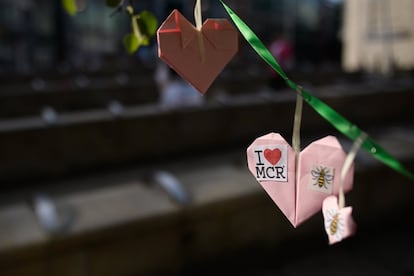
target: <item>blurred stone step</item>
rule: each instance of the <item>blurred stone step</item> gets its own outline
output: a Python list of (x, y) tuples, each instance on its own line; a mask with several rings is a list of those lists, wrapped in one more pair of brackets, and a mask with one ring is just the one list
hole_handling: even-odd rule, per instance
[[(248, 145), (257, 137), (270, 132), (278, 132), (286, 137), (290, 137), (292, 128), (295, 97), (294, 93), (267, 93), (240, 97), (235, 97), (219, 102), (209, 102), (201, 107), (177, 109), (163, 109), (157, 105), (125, 107), (120, 114), (114, 114), (107, 110), (98, 109), (83, 112), (57, 113), (56, 119), (52, 123), (36, 117), (0, 121), (0, 186), (11, 186), (15, 183), (31, 179), (60, 176), (78, 172), (124, 164), (131, 162), (147, 162), (153, 160), (161, 160), (184, 154), (193, 154), (199, 152), (239, 147)], [(414, 93), (409, 88), (401, 90), (377, 93), (375, 89), (363, 92), (354, 89), (346, 92), (332, 89), (330, 94), (322, 93), (321, 98), (346, 117), (364, 129), (373, 129), (392, 124), (412, 124)], [(304, 135), (336, 134), (335, 129), (305, 104), (302, 131)]]
[(90, 109), (103, 108), (111, 102), (115, 100), (130, 105), (144, 104), (158, 101), (159, 95), (154, 81), (146, 76), (139, 76), (120, 74), (104, 78), (98, 79), (91, 79), (84, 76), (80, 76), (57, 82), (40, 80), (33, 81), (31, 87), (25, 88), (20, 84), (6, 86), (2, 85), (0, 89), (0, 119), (12, 118), (38, 115), (45, 106), (51, 106), (59, 112), (73, 112), (82, 111)]
[[(244, 158), (244, 149), (234, 153), (196, 156), (176, 162), (171, 162), (155, 165), (151, 168), (140, 166), (133, 168), (58, 181), (29, 189), (15, 191), (14, 195), (5, 193), (0, 194), (0, 266), (3, 275), (108, 275), (178, 274), (184, 267), (211, 259), (219, 259), (223, 256), (235, 255), (242, 250), (249, 250), (252, 255), (260, 256), (260, 251), (253, 253), (250, 248), (266, 248), (275, 252), (285, 252), (290, 257), (297, 247), (296, 256), (307, 256), (303, 250), (312, 244), (311, 261), (314, 253), (327, 246), (327, 241), (323, 231), (321, 214), (317, 215), (295, 230), (247, 170)], [(359, 226), (358, 232), (364, 237), (374, 229), (378, 234), (385, 225), (397, 225), (393, 222), (405, 216), (404, 209), (409, 211), (414, 193), (413, 182), (377, 162), (369, 164), (358, 159), (354, 189), (347, 197), (347, 204), (354, 207), (353, 215)], [(67, 232), (57, 237), (50, 236), (40, 227), (23, 194), (30, 195), (37, 191), (45, 192), (53, 197), (58, 206), (71, 205), (75, 210), (76, 218)], [(145, 173), (155, 167), (170, 171), (185, 185), (193, 199), (190, 205), (182, 207), (171, 201), (167, 194), (157, 187), (148, 185), (145, 180)], [(284, 273), (299, 273), (300, 269), (291, 264), (298, 263), (310, 268), (321, 268), (302, 259), (288, 259), (279, 257), (266, 264), (282, 266)], [(412, 130), (396, 132), (389, 132), (380, 139), (393, 148), (387, 148), (394, 154), (399, 152), (398, 145), (386, 143), (395, 139), (394, 134), (413, 150), (414, 140), (406, 140), (413, 134)], [(232, 268), (233, 272), (242, 272), (249, 263), (244, 261)], [(414, 155), (403, 161), (410, 167), (414, 169)], [(297, 246), (290, 249), (284, 247), (289, 240), (297, 241)], [(351, 242), (354, 248), (360, 243), (357, 236), (344, 242)], [(363, 267), (350, 265), (346, 271), (354, 271)], [(209, 271), (221, 271), (218, 263), (215, 267), (209, 266)], [(332, 271), (332, 265), (324, 267), (324, 271)], [(368, 265), (369, 271), (375, 271), (375, 266)], [(257, 271), (265, 268), (256, 266)], [(253, 265), (257, 260), (251, 259)]]

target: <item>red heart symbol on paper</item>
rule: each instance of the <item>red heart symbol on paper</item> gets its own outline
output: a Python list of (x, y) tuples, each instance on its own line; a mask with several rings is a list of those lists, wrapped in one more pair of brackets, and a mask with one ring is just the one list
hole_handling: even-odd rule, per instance
[(174, 10), (159, 28), (157, 32), (158, 47), (159, 57), (171, 67), (184, 79), (197, 89), (200, 93), (204, 94), (218, 75), (237, 52), (238, 48), (238, 34), (236, 29), (225, 19), (207, 19), (202, 26), (201, 30), (197, 30), (194, 25), (187, 21), (185, 17), (176, 10)]
[[(290, 221), (294, 227), (299, 225), (321, 210), (323, 201), (330, 195), (338, 195), (339, 191), (340, 180), (339, 176), (343, 165), (346, 158), (346, 154), (343, 150), (338, 140), (332, 136), (327, 136), (312, 143), (300, 152), (297, 162), (295, 152), (279, 133), (271, 133), (258, 138), (251, 144), (247, 150), (248, 165), (249, 169), (256, 179)], [(352, 188), (353, 176), (353, 166), (347, 174), (344, 184), (344, 191), (348, 193)], [(264, 161), (265, 158), (271, 165)], [(294, 167), (296, 163), (299, 167)]]
[(269, 150), (271, 149), (265, 149), (264, 151), (264, 155), (267, 160), (274, 166), (277, 164), (281, 157), (281, 151), (278, 149)]

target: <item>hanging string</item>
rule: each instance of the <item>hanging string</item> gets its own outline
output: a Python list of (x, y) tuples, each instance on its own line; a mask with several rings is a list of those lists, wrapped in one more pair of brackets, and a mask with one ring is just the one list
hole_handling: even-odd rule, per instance
[(196, 0), (196, 1), (194, 12), (194, 16), (197, 30), (201, 30), (202, 24), (202, 15), (201, 4), (201, 0)]
[[(354, 141), (364, 132), (321, 100), (302, 88), (301, 92), (303, 98), (314, 110), (345, 136)], [(260, 57), (274, 69), (286, 82), (288, 86), (294, 90), (297, 90), (298, 85), (289, 79), (286, 74), (273, 56), (263, 43), (251, 29), (225, 4), (220, 0), (225, 9), (241, 33), (254, 50), (258, 53)], [(367, 136), (361, 147), (374, 157), (396, 171), (404, 175), (414, 181), (414, 174), (406, 168), (401, 163), (378, 144), (371, 138)]]
[(303, 102), (303, 98), (301, 95), (301, 91), (302, 87), (298, 86), (297, 88), (296, 107), (295, 105), (294, 123), (292, 137), (292, 146), (294, 150), (295, 154), (296, 179), (297, 181), (299, 178), (299, 171), (298, 169), (300, 149), (301, 140), (300, 136), (300, 132), (302, 117)]
[(302, 92), (302, 88), (301, 86), (297, 86), (297, 92), (295, 112), (294, 119), (294, 124), (292, 138), (292, 145), (296, 155), (297, 160), (300, 152), (300, 144), (301, 144), (300, 140), (301, 140), (300, 136), (300, 132), (302, 117), (303, 101), (303, 97), (301, 96)]
[(201, 63), (204, 63), (205, 61), (205, 51), (203, 38), (202, 31), (202, 17), (201, 0), (196, 0), (196, 2), (194, 10), (194, 17), (196, 25), (196, 29), (198, 30), (197, 35), (198, 33), (198, 40), (200, 55)]
[(339, 202), (338, 205), (339, 205), (339, 209), (341, 209), (345, 207), (344, 185), (344, 184), (346, 176), (353, 163), (354, 160), (357, 153), (364, 141), (367, 137), (367, 135), (364, 131), (354, 142), (345, 160), (341, 171), (340, 178)]

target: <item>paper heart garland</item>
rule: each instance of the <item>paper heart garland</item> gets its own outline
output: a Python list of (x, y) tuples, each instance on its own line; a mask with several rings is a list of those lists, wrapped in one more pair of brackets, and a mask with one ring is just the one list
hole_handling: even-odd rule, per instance
[[(196, 29), (183, 15), (175, 9), (162, 24), (157, 32), (158, 48), (159, 57), (179, 74), (184, 79), (197, 89), (200, 93), (204, 94), (218, 75), (232, 58), (238, 50), (238, 31), (225, 19), (207, 19), (200, 30)], [(202, 38), (202, 43), (198, 40)]]
[[(295, 228), (322, 209), (323, 200), (332, 194), (337, 195), (339, 192), (339, 175), (346, 157), (346, 155), (337, 139), (331, 135), (314, 142), (307, 147), (299, 154), (297, 162), (298, 166), (296, 169), (295, 152), (279, 133), (271, 133), (258, 138), (251, 144), (247, 150), (248, 167), (257, 180), (289, 220)], [(353, 181), (353, 166), (348, 172), (344, 181), (344, 191), (347, 192), (352, 189)]]
[(324, 218), (324, 223), (326, 232), (328, 235), (330, 245), (331, 244), (338, 242), (354, 234), (356, 230), (356, 225), (352, 217), (352, 207), (347, 207), (339, 209), (338, 205), (338, 201), (336, 196), (329, 196), (324, 200), (322, 209)]

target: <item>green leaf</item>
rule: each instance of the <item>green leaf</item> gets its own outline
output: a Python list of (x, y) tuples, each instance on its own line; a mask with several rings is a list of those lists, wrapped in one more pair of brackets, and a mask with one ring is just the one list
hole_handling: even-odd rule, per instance
[(131, 21), (132, 33), (125, 36), (123, 41), (127, 52), (131, 54), (138, 50), (139, 46), (145, 46), (149, 45), (151, 39), (155, 34), (157, 30), (158, 22), (155, 16), (151, 12), (145, 11), (135, 15), (133, 13), (133, 7), (129, 6), (126, 8), (131, 17)]
[(145, 35), (149, 38), (151, 38), (156, 32), (158, 27), (158, 23), (157, 19), (154, 14), (148, 11), (142, 11), (142, 12), (138, 14), (138, 16), (137, 21), (140, 29), (143, 35)]
[(131, 33), (126, 35), (125, 35), (123, 40), (124, 46), (127, 51), (129, 54), (133, 54), (136, 50), (137, 51), (140, 45), (140, 43), (138, 39), (135, 34)]
[(123, 1), (124, 0), (106, 0), (105, 2), (107, 7), (114, 8), (115, 8), (121, 5)]
[(138, 14), (136, 18), (132, 23), (133, 25), (134, 23), (138, 24), (138, 28), (141, 35), (141, 41), (142, 45), (148, 45), (150, 41), (150, 40), (155, 34), (157, 30), (158, 26), (158, 21), (154, 14), (148, 11), (143, 11)]
[(60, 0), (62, 1), (62, 5), (64, 9), (70, 16), (74, 16), (77, 12), (78, 10), (76, 2), (76, 0)]

